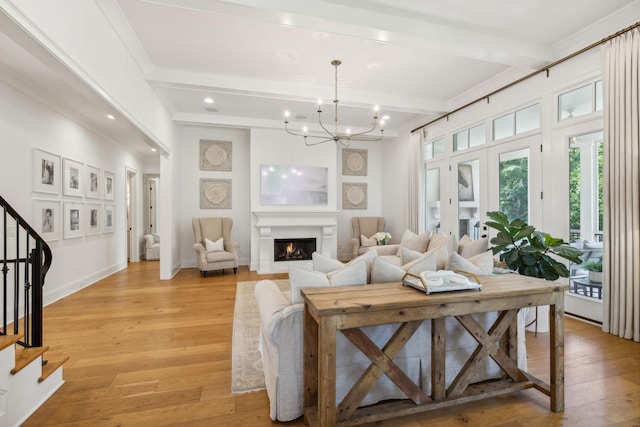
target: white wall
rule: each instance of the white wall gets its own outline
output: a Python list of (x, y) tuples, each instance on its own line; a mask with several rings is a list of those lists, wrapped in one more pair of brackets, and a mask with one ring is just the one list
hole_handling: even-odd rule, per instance
[[(244, 129), (222, 128), (202, 126), (184, 126), (180, 131), (179, 137), (180, 141), (179, 166), (175, 174), (180, 176), (181, 182), (176, 203), (179, 207), (179, 214), (178, 226), (181, 236), (179, 247), (183, 267), (196, 267), (195, 253), (193, 249), (194, 239), (192, 224), (192, 219), (197, 217), (218, 216), (232, 217), (234, 224), (232, 230), (232, 239), (240, 244), (240, 265), (246, 265), (250, 264), (250, 225), (251, 221), (250, 192), (250, 174), (249, 131)], [(208, 171), (200, 171), (199, 166), (199, 145), (201, 139), (209, 140), (232, 141), (232, 172)], [(200, 195), (199, 184), (200, 178), (232, 179), (232, 198), (231, 209), (200, 209)]]
[[(115, 200), (116, 210), (114, 232), (70, 239), (62, 239), (50, 243), (53, 253), (53, 264), (47, 277), (43, 300), (48, 304), (125, 267), (127, 263), (125, 184), (125, 167), (138, 171), (135, 184), (138, 196), (142, 195), (142, 160), (129, 153), (124, 146), (108, 140), (32, 99), (6, 83), (0, 73), (0, 127), (2, 131), (0, 165), (0, 193), (27, 221), (32, 222), (33, 199), (84, 202), (84, 198), (33, 192), (33, 157), (35, 148), (115, 173)], [(137, 197), (138, 213), (142, 211), (142, 197)], [(139, 234), (142, 229), (141, 216), (137, 220)], [(91, 203), (95, 203), (95, 199), (85, 199)]]

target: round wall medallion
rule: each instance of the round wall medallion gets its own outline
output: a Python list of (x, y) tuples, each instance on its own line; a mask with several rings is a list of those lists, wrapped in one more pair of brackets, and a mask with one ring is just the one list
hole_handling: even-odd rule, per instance
[(211, 183), (205, 191), (204, 194), (207, 200), (216, 205), (220, 204), (226, 199), (227, 195), (227, 191), (224, 184), (217, 183)]
[(227, 153), (223, 148), (218, 145), (212, 145), (207, 149), (205, 153), (205, 157), (210, 164), (214, 166), (219, 166), (224, 163), (227, 159)]
[(363, 202), (365, 196), (363, 191), (361, 187), (357, 186), (353, 186), (348, 189), (347, 192), (346, 196), (348, 201), (353, 205), (358, 205)]
[(348, 155), (347, 162), (347, 164), (350, 170), (355, 171), (361, 171), (363, 168), (365, 163), (363, 158), (361, 154), (356, 152), (353, 152)]

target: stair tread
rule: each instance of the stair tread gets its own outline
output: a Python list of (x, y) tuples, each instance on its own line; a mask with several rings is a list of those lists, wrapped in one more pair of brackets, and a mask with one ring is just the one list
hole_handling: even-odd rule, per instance
[(43, 347), (35, 347), (20, 349), (22, 350), (16, 349), (16, 360), (15, 367), (11, 370), (11, 374), (15, 374), (27, 366), (31, 362), (39, 357), (46, 352), (50, 348), (47, 346)]
[(24, 336), (23, 334), (19, 334), (17, 335), (0, 335), (0, 350), (2, 350), (10, 346), (15, 344), (17, 342)]
[(38, 382), (43, 382), (47, 378), (59, 368), (68, 360), (69, 360), (69, 356), (67, 356), (62, 359), (57, 360), (53, 361), (54, 360), (48, 360), (47, 364), (43, 365), (42, 370), (42, 375), (38, 378)]

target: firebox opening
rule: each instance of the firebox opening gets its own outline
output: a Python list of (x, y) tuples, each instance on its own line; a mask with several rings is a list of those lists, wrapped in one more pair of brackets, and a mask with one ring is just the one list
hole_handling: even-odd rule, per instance
[(274, 239), (274, 261), (287, 261), (308, 260), (312, 260), (312, 253), (316, 251), (316, 238), (289, 238), (287, 239)]

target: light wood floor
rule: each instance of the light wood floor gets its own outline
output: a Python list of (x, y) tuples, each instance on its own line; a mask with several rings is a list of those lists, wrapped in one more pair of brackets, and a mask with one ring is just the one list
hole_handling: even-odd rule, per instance
[[(262, 391), (238, 395), (231, 395), (231, 335), (236, 282), (266, 278), (241, 267), (235, 277), (231, 271), (202, 278), (196, 269), (184, 269), (171, 281), (158, 281), (158, 262), (133, 263), (126, 269), (45, 308), (45, 345), (51, 346), (51, 353), (70, 357), (64, 368), (65, 384), (23, 425), (28, 426), (280, 426), (303, 426), (302, 420), (284, 424), (270, 421), (266, 392)], [(640, 426), (640, 345), (605, 334), (598, 327), (568, 318), (565, 324), (566, 408), (563, 413), (550, 413), (548, 397), (532, 389), (501, 397), (375, 424), (382, 426), (578, 426)], [(548, 382), (548, 334), (527, 334), (529, 371)]]

